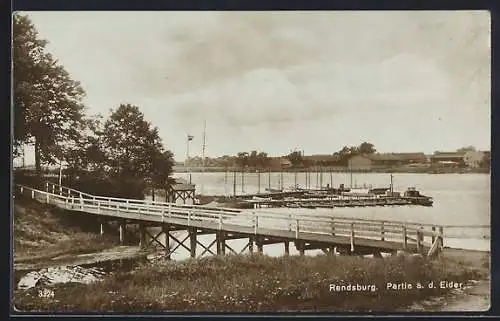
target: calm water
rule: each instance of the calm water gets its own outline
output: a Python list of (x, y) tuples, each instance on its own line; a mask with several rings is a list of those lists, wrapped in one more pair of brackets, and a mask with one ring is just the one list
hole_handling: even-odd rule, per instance
[[(292, 209), (295, 211), (332, 214), (336, 216), (407, 221), (441, 225), (490, 225), (490, 176), (485, 174), (395, 174), (393, 180), (394, 190), (402, 192), (411, 186), (415, 187), (424, 194), (434, 198), (434, 207), (409, 206), (323, 209)], [(209, 195), (228, 195), (233, 193), (233, 175), (222, 173), (192, 173), (192, 181), (196, 186), (197, 192)], [(458, 239), (445, 238), (445, 246), (471, 249), (490, 250), (489, 229), (477, 229), (455, 228), (453, 234), (464, 235)], [(372, 173), (356, 173), (351, 176), (353, 185), (361, 186), (386, 187), (390, 184), (390, 174)], [(257, 173), (246, 173), (242, 184), (241, 172), (236, 174), (236, 194), (255, 193), (259, 190)], [(344, 173), (323, 173), (323, 187), (332, 182), (335, 187), (343, 184), (350, 187), (351, 175)], [(286, 188), (294, 185), (296, 176), (298, 185), (304, 187), (306, 182), (306, 173), (283, 173), (283, 186)], [(275, 256), (283, 254), (283, 245), (278, 244), (264, 246), (264, 252), (269, 255)], [(260, 178), (260, 191), (264, 192), (265, 188), (269, 187), (269, 173), (261, 173)], [(271, 173), (271, 188), (280, 188), (281, 173)], [(245, 247), (245, 240), (232, 240), (227, 243), (237, 251)], [(320, 184), (319, 173), (310, 173), (310, 185), (313, 189)], [(173, 258), (178, 259), (188, 258), (189, 254), (183, 249), (179, 248)], [(205, 235), (200, 238), (202, 243), (207, 246), (213, 241), (213, 236)], [(291, 209), (285, 208), (272, 208), (267, 211), (288, 213)], [(173, 176), (187, 178), (186, 173), (178, 173)], [(290, 254), (296, 254), (295, 248), (291, 243)], [(307, 251), (306, 253), (313, 254), (322, 251)], [(445, 229), (445, 236), (447, 231), (451, 233), (452, 229)], [(185, 235), (180, 235), (182, 240)]]

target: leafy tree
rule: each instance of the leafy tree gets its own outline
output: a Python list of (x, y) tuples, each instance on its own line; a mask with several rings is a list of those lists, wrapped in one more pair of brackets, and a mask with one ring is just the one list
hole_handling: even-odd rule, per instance
[[(106, 163), (109, 169), (109, 174), (119, 182), (135, 181), (142, 182), (147, 178), (155, 189), (170, 183), (168, 179), (172, 172), (172, 167), (174, 163), (171, 151), (165, 151), (158, 133), (158, 129), (145, 120), (144, 115), (140, 112), (138, 107), (128, 104), (121, 104), (117, 110), (113, 111), (108, 120), (105, 122), (102, 134), (102, 148), (105, 152)], [(132, 197), (142, 196), (144, 186), (138, 183)], [(120, 190), (123, 184), (116, 189)]]
[(362, 142), (358, 147), (357, 152), (360, 154), (374, 154), (376, 151), (373, 144), (366, 142)]
[(249, 155), (247, 152), (239, 152), (236, 157), (236, 164), (242, 168), (246, 167), (248, 165)]
[(269, 166), (270, 162), (270, 158), (269, 158), (267, 153), (265, 152), (260, 152), (257, 156), (257, 166), (259, 166), (261, 168), (265, 168)]
[(470, 151), (476, 151), (476, 148), (475, 147), (471, 145), (472, 146), (468, 146), (457, 149), (456, 152), (462, 153), (460, 152), (464, 152), (463, 153)]
[(84, 107), (82, 103), (85, 93), (79, 83), (71, 79), (69, 74), (45, 49), (47, 41), (39, 39), (37, 31), (27, 16), (13, 14), (13, 77), (14, 109), (14, 135), (15, 147), (24, 144), (33, 144), (35, 148), (35, 165), (37, 173), (41, 175), (41, 163), (55, 164), (64, 158), (68, 142), (77, 141), (84, 124)]
[(292, 151), (291, 153), (287, 155), (287, 159), (291, 162), (293, 168), (294, 167), (298, 167), (302, 165), (303, 165), (303, 159), (302, 155), (300, 151)]

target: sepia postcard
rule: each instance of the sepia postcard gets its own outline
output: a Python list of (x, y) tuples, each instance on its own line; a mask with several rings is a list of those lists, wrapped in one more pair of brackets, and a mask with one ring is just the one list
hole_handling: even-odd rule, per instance
[(490, 307), (490, 143), (491, 77), (490, 14), (486, 11), (115, 11), (18, 11), (12, 15), (13, 206), (12, 219), (12, 311), (19, 313), (185, 313), (329, 312), (334, 313), (487, 311)]

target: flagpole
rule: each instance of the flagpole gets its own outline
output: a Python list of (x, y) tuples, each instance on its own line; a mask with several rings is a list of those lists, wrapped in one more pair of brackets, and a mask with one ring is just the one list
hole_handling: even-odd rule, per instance
[(191, 175), (190, 170), (188, 166), (189, 154), (189, 143), (192, 139), (192, 136), (188, 134), (187, 136), (187, 140), (186, 155), (185, 166), (187, 174), (187, 179), (189, 183), (190, 185), (191, 183)]

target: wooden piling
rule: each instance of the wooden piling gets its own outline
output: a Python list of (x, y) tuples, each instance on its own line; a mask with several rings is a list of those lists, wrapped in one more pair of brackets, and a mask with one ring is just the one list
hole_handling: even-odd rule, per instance
[(353, 253), (355, 249), (354, 246), (355, 246), (354, 242), (355, 236), (354, 227), (354, 223), (351, 223), (351, 234), (350, 239), (351, 253)]
[(241, 175), (241, 190), (242, 194), (246, 193), (244, 191), (244, 169), (242, 166)]
[(269, 168), (268, 171), (268, 189), (270, 193), (271, 187), (271, 168)]
[(249, 252), (252, 253), (253, 253), (254, 249), (253, 245), (254, 241), (254, 240), (253, 236), (249, 236), (249, 244), (248, 242), (249, 246), (248, 244)]
[(257, 237), (257, 245), (258, 251), (261, 255), (263, 252), (263, 242), (262, 237)]
[(408, 242), (407, 233), (407, 227), (405, 226), (403, 226), (403, 250), (407, 251), (407, 240)]
[(146, 234), (146, 230), (144, 225), (142, 224), (139, 225), (140, 241), (139, 239), (140, 244), (139, 244), (141, 249), (145, 249), (147, 247)]
[(166, 260), (170, 260), (171, 259), (171, 255), (170, 250), (171, 250), (170, 245), (170, 230), (168, 226), (163, 225), (162, 228), (162, 232), (164, 233), (165, 237), (165, 258)]
[(196, 258), (196, 254), (197, 238), (197, 230), (196, 228), (193, 228), (189, 229), (190, 247), (190, 254), (191, 258)]
[(305, 242), (301, 241), (298, 242), (299, 248), (299, 250), (300, 256), (304, 256), (305, 254)]
[(284, 244), (285, 255), (289, 255), (289, 241), (285, 241)]
[(125, 224), (124, 222), (120, 222), (119, 225), (119, 237), (120, 245), (124, 245), (124, 240), (125, 242), (124, 237)]
[(385, 239), (385, 234), (384, 221), (382, 221), (381, 224), (381, 240), (384, 241)]
[(233, 195), (235, 198), (236, 194), (236, 170), (234, 170), (233, 173)]
[(257, 170), (258, 179), (258, 183), (257, 186), (258, 184), (258, 189), (257, 193), (260, 194), (260, 189), (261, 181), (260, 170)]

